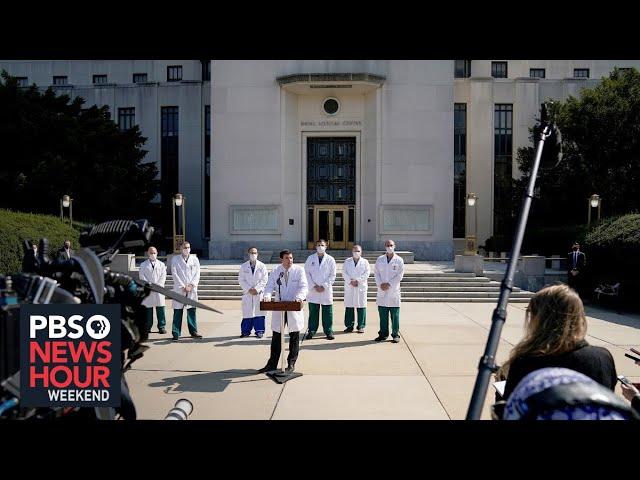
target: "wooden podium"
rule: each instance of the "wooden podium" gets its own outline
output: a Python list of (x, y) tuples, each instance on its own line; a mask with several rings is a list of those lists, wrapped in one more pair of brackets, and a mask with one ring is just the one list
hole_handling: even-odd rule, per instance
[(265, 311), (302, 311), (302, 302), (294, 301), (260, 301), (260, 310)]
[(280, 323), (281, 349), (280, 368), (266, 373), (267, 377), (268, 376), (278, 383), (281, 384), (298, 377), (302, 376), (300, 372), (286, 371), (284, 367), (285, 363), (284, 336), (284, 329), (286, 317), (288, 311), (302, 311), (303, 307), (303, 302), (295, 301), (260, 301), (260, 309), (263, 311), (284, 312), (284, 315), (281, 315)]

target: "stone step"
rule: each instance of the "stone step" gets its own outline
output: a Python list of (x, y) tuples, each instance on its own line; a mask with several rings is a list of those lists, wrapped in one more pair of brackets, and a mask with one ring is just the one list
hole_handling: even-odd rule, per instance
[[(402, 302), (425, 302), (438, 303), (436, 302), (445, 303), (443, 302), (452, 303), (468, 303), (472, 302), (479, 303), (496, 303), (497, 297), (472, 298), (468, 297), (429, 297), (427, 298), (403, 298)], [(222, 295), (218, 296), (208, 296), (200, 295), (198, 300), (238, 300), (238, 297), (234, 296), (226, 296)], [(508, 303), (529, 303), (529, 298), (527, 297), (511, 297)]]
[[(499, 285), (494, 286), (476, 287), (435, 286), (429, 287), (414, 286), (402, 288), (402, 293), (407, 292), (494, 292), (499, 291)], [(242, 290), (239, 285), (198, 285), (198, 292), (225, 291), (241, 292)], [(344, 287), (334, 287), (333, 291), (335, 295), (343, 295), (344, 291)], [(378, 291), (374, 288), (368, 288), (369, 293)], [(514, 286), (514, 292), (519, 292), (522, 290)]]
[[(435, 291), (433, 292), (402, 292), (402, 298), (431, 298), (435, 297), (442, 298), (454, 297), (477, 298), (498, 298), (500, 292), (449, 292)], [(211, 290), (207, 291), (198, 291), (198, 298), (204, 298), (209, 296), (216, 297), (222, 296), (225, 297), (239, 298), (243, 295), (240, 291), (227, 290)], [(531, 298), (532, 292), (520, 292), (511, 293), (511, 298)], [(367, 298), (376, 298), (376, 292), (367, 292)], [(334, 293), (333, 300), (340, 300), (345, 297)]]
[[(406, 273), (403, 277), (403, 281), (414, 279), (454, 280), (467, 281), (475, 282), (476, 281), (486, 281), (490, 279), (487, 277), (478, 277), (473, 274), (468, 274), (446, 273), (441, 274), (425, 273)], [(205, 275), (201, 273), (200, 278), (203, 280), (238, 280), (238, 274), (210, 275)], [(342, 274), (338, 273), (336, 276), (337, 281), (343, 279)], [(167, 280), (171, 280), (173, 275), (167, 275)], [(373, 273), (368, 279), (374, 279)]]
[[(416, 278), (405, 278), (401, 282), (402, 285), (416, 284), (425, 285), (434, 285), (438, 284), (449, 285), (453, 284), (458, 285), (465, 285), (470, 286), (490, 284), (499, 284), (499, 282), (493, 282), (489, 279), (485, 277), (477, 277), (473, 279), (446, 279), (432, 277)], [(199, 284), (239, 285), (238, 279), (217, 279), (201, 278)], [(338, 279), (334, 282), (334, 286), (344, 285), (344, 279)], [(368, 285), (375, 285), (375, 281), (373, 277), (371, 277), (367, 281)], [(170, 278), (166, 280), (166, 284), (173, 284), (173, 279)]]
[[(481, 282), (474, 282), (440, 281), (436, 282), (432, 281), (402, 281), (400, 285), (404, 288), (413, 286), (418, 287), (457, 286), (464, 287), (476, 287), (499, 286), (498, 282), (485, 281)], [(238, 281), (203, 281), (201, 280), (199, 284), (201, 286), (213, 285), (230, 286), (239, 286)], [(373, 280), (366, 283), (371, 288), (376, 288), (376, 284)], [(335, 282), (333, 287), (344, 287), (344, 282)], [(175, 283), (171, 281), (168, 281), (164, 284), (168, 287)]]

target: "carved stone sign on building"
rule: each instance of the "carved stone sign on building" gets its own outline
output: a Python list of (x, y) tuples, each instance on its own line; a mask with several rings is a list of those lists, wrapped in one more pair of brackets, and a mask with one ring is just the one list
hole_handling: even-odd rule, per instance
[(361, 127), (363, 123), (359, 120), (324, 120), (320, 121), (301, 121), (300, 124), (301, 127), (337, 127), (335, 126), (344, 127)]

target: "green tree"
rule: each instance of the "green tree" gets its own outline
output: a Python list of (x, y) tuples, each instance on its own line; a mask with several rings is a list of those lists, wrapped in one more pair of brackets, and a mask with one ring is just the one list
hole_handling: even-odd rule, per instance
[(142, 148), (146, 141), (137, 126), (122, 132), (108, 116), (108, 107), (91, 107), (83, 110), (84, 99), (55, 94), (51, 88), (41, 93), (35, 85), (21, 89), (14, 78), (2, 71), (0, 82), (0, 142), (2, 154), (0, 158), (0, 207), (23, 211), (53, 214), (59, 213), (59, 202), (62, 194), (70, 194), (74, 198), (73, 209), (74, 217), (95, 221), (117, 218), (138, 218), (152, 214), (151, 202), (159, 190), (159, 182), (155, 179), (158, 172), (154, 162), (143, 163), (147, 151)]
[[(616, 68), (594, 88), (583, 89), (579, 98), (569, 97), (566, 101), (547, 105), (561, 132), (562, 162), (555, 168), (542, 170), (538, 176), (539, 194), (531, 213), (530, 223), (532, 227), (539, 226), (577, 225), (587, 223), (587, 198), (597, 192), (603, 199), (603, 215), (611, 216), (637, 211), (640, 206), (640, 197), (637, 192), (640, 184), (640, 74), (636, 69), (620, 70)], [(516, 182), (518, 195), (522, 194), (528, 180), (535, 152), (534, 146), (518, 149), (517, 158), (520, 170), (525, 174)], [(551, 158), (557, 152), (546, 152)]]

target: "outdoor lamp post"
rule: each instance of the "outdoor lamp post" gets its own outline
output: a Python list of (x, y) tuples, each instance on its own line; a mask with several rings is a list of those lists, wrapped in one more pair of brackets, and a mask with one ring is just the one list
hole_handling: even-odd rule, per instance
[[(474, 193), (468, 193), (466, 197), (466, 202), (468, 207), (474, 209), (474, 226), (473, 230), (467, 228), (466, 230), (465, 255), (475, 255), (477, 252), (477, 208), (476, 203), (479, 197)], [(466, 219), (465, 224), (468, 225), (469, 220), (470, 216), (466, 214)]]
[(60, 201), (60, 216), (62, 221), (64, 221), (64, 208), (68, 208), (69, 210), (69, 219), (71, 226), (72, 224), (72, 205), (73, 199), (68, 195), (63, 195), (62, 199)]
[(180, 246), (185, 240), (186, 221), (185, 210), (185, 196), (180, 193), (176, 193), (173, 199), (172, 212), (173, 210), (173, 231), (174, 253), (180, 253)]
[(600, 222), (601, 210), (601, 205), (602, 201), (599, 195), (593, 194), (588, 200), (588, 226), (591, 222), (591, 208), (598, 208), (597, 217), (597, 221)]

